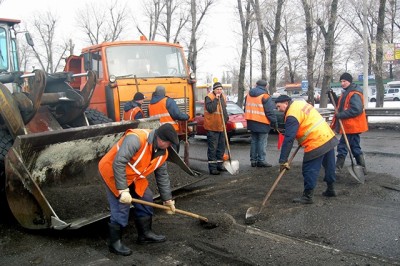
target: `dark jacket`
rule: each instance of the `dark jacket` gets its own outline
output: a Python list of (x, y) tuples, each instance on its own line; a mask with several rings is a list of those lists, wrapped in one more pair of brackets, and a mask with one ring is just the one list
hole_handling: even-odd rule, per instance
[[(336, 118), (341, 119), (346, 119), (358, 116), (359, 115), (363, 112), (363, 107), (364, 105), (360, 96), (356, 94), (353, 95), (350, 100), (350, 108), (346, 110), (344, 110), (344, 104), (350, 92), (357, 91), (363, 93), (363, 92), (360, 86), (354, 83), (353, 83), (349, 85), (349, 87), (344, 89), (341, 98), (340, 103), (340, 107), (337, 114), (336, 113)], [(339, 132), (340, 126), (338, 122), (336, 122), (334, 127), (334, 131)]]
[[(263, 103), (264, 111), (266, 116), (270, 121), (271, 124), (269, 125), (259, 122), (251, 120), (247, 120), (247, 129), (253, 132), (262, 133), (269, 133), (271, 126), (274, 128), (277, 122), (277, 118), (274, 111), (275, 107), (273, 102), (270, 97), (269, 99), (263, 99)], [(248, 95), (252, 97), (257, 97), (263, 94), (267, 93), (267, 91), (263, 88), (265, 87), (258, 86), (250, 90)], [(248, 96), (246, 96), (244, 106), (246, 106), (246, 100)]]
[(163, 93), (154, 92), (150, 101), (150, 104), (154, 104), (158, 102), (166, 97), (168, 98), (166, 102), (166, 107), (172, 119), (181, 121), (185, 121), (189, 119), (189, 115), (180, 111), (179, 108), (174, 100), (170, 98)]
[[(141, 104), (137, 102), (132, 100), (133, 101), (130, 101), (126, 103), (125, 103), (124, 107), (124, 111), (126, 112), (136, 107), (137, 107), (141, 108)], [(143, 118), (143, 116), (141, 112), (139, 112), (135, 115), (134, 120)]]

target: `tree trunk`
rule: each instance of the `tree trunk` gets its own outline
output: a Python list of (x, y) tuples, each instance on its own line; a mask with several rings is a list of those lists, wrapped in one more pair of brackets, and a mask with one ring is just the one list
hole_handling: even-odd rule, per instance
[(266, 52), (266, 48), (263, 31), (263, 27), (262, 20), (260, 12), (260, 8), (259, 1), (255, 0), (256, 1), (250, 0), (251, 3), (255, 12), (258, 34), (260, 45), (261, 51), (260, 49), (261, 63), (261, 78), (265, 80), (267, 80), (267, 73)]
[(374, 65), (375, 78), (376, 82), (377, 96), (376, 103), (376, 107), (383, 107), (384, 94), (383, 73), (383, 38), (384, 30), (385, 10), (386, 0), (380, 0), (379, 3), (378, 21), (377, 25), (376, 44), (376, 61)]
[(238, 83), (238, 105), (243, 107), (244, 97), (245, 80), (246, 62), (248, 49), (249, 29), (251, 14), (250, 9), (251, 11), (251, 6), (250, 1), (247, 1), (246, 10), (246, 16), (244, 16), (242, 6), (241, 0), (237, 0), (241, 26), (242, 32), (242, 45), (240, 63)]
[(320, 19), (318, 23), (323, 34), (325, 40), (324, 61), (324, 72), (321, 91), (320, 106), (322, 108), (327, 108), (328, 98), (327, 92), (330, 88), (330, 83), (332, 79), (333, 71), (333, 58), (334, 44), (335, 30), (337, 18), (337, 10), (338, 0), (332, 0), (331, 5), (330, 14), (328, 22), (328, 30), (326, 31)]

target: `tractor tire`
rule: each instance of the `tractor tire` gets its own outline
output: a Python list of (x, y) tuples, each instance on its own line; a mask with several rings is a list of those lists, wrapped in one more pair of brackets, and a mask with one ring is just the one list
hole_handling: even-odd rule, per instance
[(0, 129), (0, 215), (1, 219), (0, 220), (3, 223), (7, 221), (7, 222), (13, 219), (12, 216), (11, 212), (8, 206), (6, 197), (5, 192), (6, 179), (5, 172), (5, 157), (9, 150), (12, 146), (14, 141), (8, 130), (4, 129)]
[(109, 123), (114, 121), (101, 112), (93, 109), (87, 109), (85, 112), (85, 114), (87, 118), (90, 125), (95, 125)]

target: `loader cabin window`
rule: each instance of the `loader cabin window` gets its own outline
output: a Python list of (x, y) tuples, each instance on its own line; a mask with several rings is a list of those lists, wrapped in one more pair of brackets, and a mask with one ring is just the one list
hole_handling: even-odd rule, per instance
[(99, 80), (101, 80), (103, 77), (103, 71), (102, 60), (102, 56), (100, 51), (94, 51), (96, 52), (85, 53), (84, 56), (84, 67), (86, 71), (89, 70), (93, 70), (96, 74)]
[(111, 47), (106, 49), (107, 62), (109, 75), (114, 75), (118, 78), (131, 78), (135, 76), (139, 78), (173, 77), (183, 77), (187, 76), (183, 57), (179, 49), (173, 47), (149, 45), (127, 45), (125, 46)]
[(8, 69), (8, 60), (7, 45), (7, 41), (6, 37), (7, 37), (5, 29), (0, 27), (0, 72), (9, 70)]

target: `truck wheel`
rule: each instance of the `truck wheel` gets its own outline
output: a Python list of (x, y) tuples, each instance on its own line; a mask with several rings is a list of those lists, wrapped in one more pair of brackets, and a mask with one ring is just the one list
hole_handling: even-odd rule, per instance
[(113, 122), (113, 120), (109, 118), (104, 114), (103, 113), (93, 109), (87, 109), (85, 112), (85, 114), (88, 120), (90, 125), (94, 125), (108, 123)]

